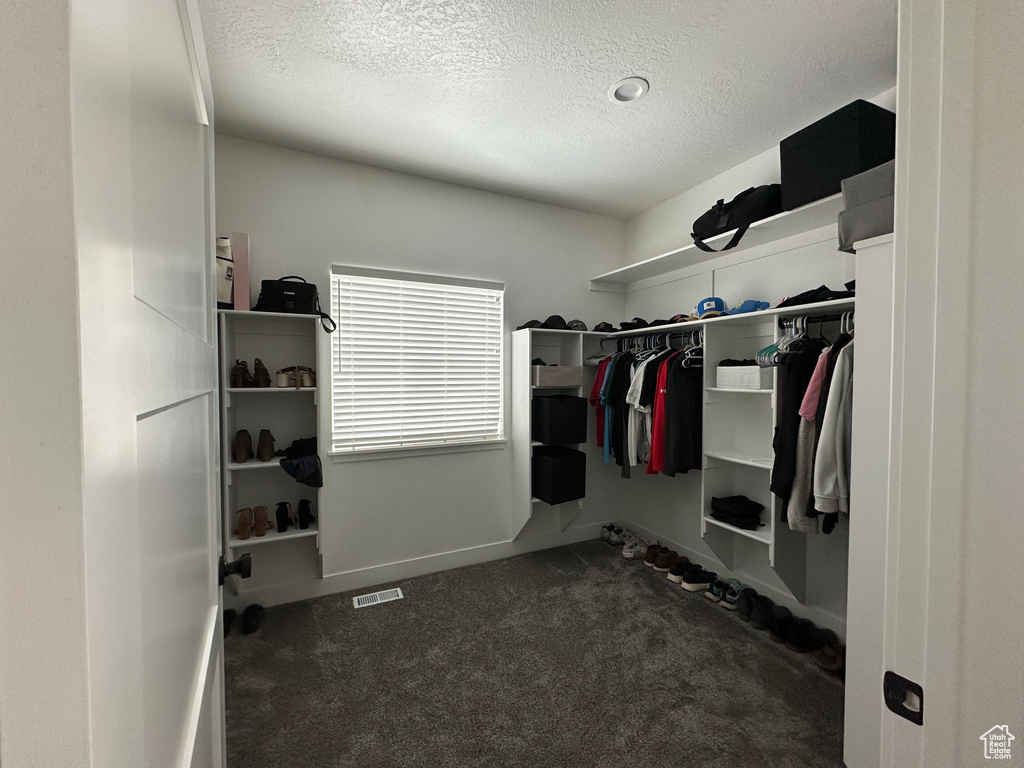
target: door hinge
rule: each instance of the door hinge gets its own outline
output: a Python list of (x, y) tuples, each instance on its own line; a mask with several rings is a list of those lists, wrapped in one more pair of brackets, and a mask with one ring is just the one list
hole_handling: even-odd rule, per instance
[(891, 671), (885, 671), (883, 683), (883, 694), (885, 703), (888, 709), (918, 725), (923, 725), (923, 691), (922, 686)]

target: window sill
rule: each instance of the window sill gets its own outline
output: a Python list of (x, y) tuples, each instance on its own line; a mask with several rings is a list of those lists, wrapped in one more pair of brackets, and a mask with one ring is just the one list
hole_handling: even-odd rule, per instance
[(501, 449), (507, 447), (508, 439), (503, 439), (473, 442), (445, 444), (393, 449), (366, 450), (357, 452), (329, 453), (333, 463), (345, 463), (363, 461), (370, 461), (399, 458), (490, 450)]

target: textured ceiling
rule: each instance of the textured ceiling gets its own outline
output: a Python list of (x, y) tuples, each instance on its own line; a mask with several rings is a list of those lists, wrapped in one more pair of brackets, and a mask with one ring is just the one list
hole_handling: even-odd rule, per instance
[[(526, 198), (622, 217), (632, 216), (776, 144), (781, 138), (855, 98), (876, 96), (895, 83), (896, 0), (415, 0), (200, 0), (214, 86), (217, 128), (221, 132)], [(634, 104), (612, 103), (606, 95), (610, 84), (625, 76), (643, 76), (651, 82), (649, 95)]]

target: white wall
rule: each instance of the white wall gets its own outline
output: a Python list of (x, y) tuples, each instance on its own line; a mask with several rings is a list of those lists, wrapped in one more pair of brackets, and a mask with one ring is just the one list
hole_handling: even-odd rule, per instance
[[(317, 284), (326, 300), (330, 264), (349, 264), (504, 281), (507, 331), (527, 320), (560, 313), (566, 320), (579, 318), (591, 326), (602, 320), (620, 320), (622, 296), (589, 292), (585, 276), (616, 267), (623, 250), (623, 223), (616, 219), (559, 208), (225, 136), (216, 137), (217, 230), (250, 234), (254, 300), (261, 280), (296, 273)], [(286, 593), (255, 592), (244, 599), (270, 602), (392, 578), (409, 570), (379, 570), (379, 566), (416, 561), (419, 571), (433, 568), (425, 558), (507, 541), (512, 453), (508, 449), (325, 465), (321, 513), (333, 517), (321, 544), (325, 574), (350, 574), (322, 585), (310, 578), (311, 543), (261, 548), (253, 557), (260, 574), (242, 587), (257, 591), (262, 584), (292, 580), (298, 584)], [(611, 517), (590, 504), (573, 525), (582, 526)], [(328, 374), (327, 343), (318, 373)]]
[(0, 351), (7, 370), (0, 400), (0, 600), (0, 762), (8, 766), (49, 765), (81, 766), (88, 761), (88, 736), (82, 488), (82, 427), (78, 341), (78, 303), (71, 165), (70, 3), (15, 0), (0, 5), (0, 220), (0, 281), (9, 297), (0, 321)]

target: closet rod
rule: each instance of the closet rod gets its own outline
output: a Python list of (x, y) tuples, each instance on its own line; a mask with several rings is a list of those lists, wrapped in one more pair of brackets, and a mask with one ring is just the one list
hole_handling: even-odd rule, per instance
[(790, 315), (780, 317), (778, 321), (780, 327), (783, 327), (785, 322), (798, 318), (803, 318), (808, 322), (833, 322), (841, 320), (844, 315), (853, 315), (855, 310), (850, 310), (836, 314), (814, 315)]

